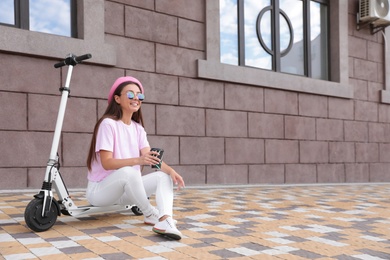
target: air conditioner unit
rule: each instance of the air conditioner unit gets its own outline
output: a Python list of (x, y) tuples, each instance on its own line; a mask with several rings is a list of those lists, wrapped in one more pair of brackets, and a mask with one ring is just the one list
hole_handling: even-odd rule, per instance
[(390, 0), (360, 0), (359, 3), (359, 11), (360, 21), (363, 22), (370, 22), (375, 24), (376, 25), (389, 25), (390, 23)]

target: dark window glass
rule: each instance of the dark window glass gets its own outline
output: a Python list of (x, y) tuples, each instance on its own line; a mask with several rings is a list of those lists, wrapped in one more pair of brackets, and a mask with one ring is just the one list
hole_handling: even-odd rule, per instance
[[(269, 10), (265, 10), (261, 20), (258, 17), (260, 12), (265, 8), (270, 5), (270, 0), (263, 0), (259, 1), (253, 0), (244, 1), (244, 24), (245, 32), (244, 30), (245, 47), (244, 51), (245, 55), (244, 65), (249, 66), (265, 69), (272, 69), (272, 56), (266, 52), (266, 49), (272, 49), (271, 30), (271, 14)], [(263, 32), (262, 33), (262, 40), (265, 48), (261, 48), (258, 35), (259, 31)]]
[(0, 3), (0, 23), (12, 25), (15, 25), (15, 15), (14, 4), (14, 0), (1, 0)]
[(30, 11), (29, 22), (31, 31), (35, 31), (53, 34), (67, 36), (71, 36), (71, 0), (30, 0)]
[(304, 38), (304, 25), (303, 6), (303, 2), (295, 0), (293, 5), (291, 4), (292, 0), (280, 0), (280, 11), (279, 15), (280, 31), (280, 46), (281, 58), (280, 71), (283, 72), (300, 75), (305, 75), (304, 67), (305, 63)]
[(238, 65), (238, 29), (237, 4), (237, 0), (227, 0), (225, 1), (220, 1), (220, 24), (221, 28), (220, 33), (220, 39), (221, 43), (220, 47), (221, 51), (221, 62), (227, 64)]
[(311, 27), (310, 25), (311, 45), (311, 51), (312, 77), (319, 79), (327, 79), (329, 65), (328, 60), (328, 30), (327, 22), (328, 18), (328, 8), (326, 5), (318, 3), (312, 1), (310, 10), (311, 10), (310, 16)]

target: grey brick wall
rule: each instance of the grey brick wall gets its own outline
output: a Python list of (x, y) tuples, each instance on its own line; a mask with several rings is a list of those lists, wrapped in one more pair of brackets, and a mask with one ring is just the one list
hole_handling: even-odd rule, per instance
[[(116, 51), (116, 66), (108, 66), (88, 63), (75, 67), (71, 85), (71, 96), (69, 100), (59, 150), (62, 160), (62, 174), (69, 188), (87, 186), (85, 161), (94, 124), (102, 114), (107, 104), (106, 97), (112, 83), (118, 76), (131, 75), (138, 78), (145, 86), (146, 100), (142, 108), (151, 145), (165, 148), (165, 160), (183, 175), (188, 185), (225, 184), (283, 183), (378, 182), (390, 181), (390, 106), (380, 102), (380, 91), (385, 89), (384, 59), (384, 41), (381, 33), (371, 35), (368, 29), (356, 31), (357, 0), (349, 1), (348, 19), (349, 73), (349, 83), (354, 89), (354, 97), (350, 99), (332, 97), (197, 78), (197, 60), (206, 58), (205, 0), (187, 1), (183, 0), (111, 1), (105, 2), (105, 43), (113, 45)], [(56, 59), (0, 50), (0, 145), (0, 189), (29, 188), (40, 188), (47, 163), (60, 99), (58, 89), (64, 83), (67, 68), (53, 69)], [(41, 48), (53, 48), (51, 42)]]

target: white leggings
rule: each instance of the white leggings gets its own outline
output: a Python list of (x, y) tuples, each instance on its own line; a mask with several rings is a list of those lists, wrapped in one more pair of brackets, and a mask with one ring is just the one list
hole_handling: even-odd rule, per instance
[(153, 194), (156, 194), (155, 198), (160, 217), (167, 215), (172, 216), (173, 212), (173, 183), (171, 177), (167, 174), (161, 171), (158, 171), (142, 176), (141, 172), (131, 167), (124, 167), (115, 171), (100, 182), (88, 182), (86, 197), (90, 204), (97, 206), (105, 206), (117, 204), (122, 205), (137, 205), (141, 210), (145, 216), (151, 215), (153, 211), (153, 207), (150, 203), (148, 197)]

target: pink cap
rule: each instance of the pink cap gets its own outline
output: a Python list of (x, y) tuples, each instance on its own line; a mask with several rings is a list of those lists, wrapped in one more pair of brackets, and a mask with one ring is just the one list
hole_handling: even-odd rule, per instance
[(121, 77), (116, 80), (112, 86), (109, 93), (108, 98), (108, 103), (110, 103), (110, 102), (113, 98), (114, 93), (118, 86), (125, 82), (134, 83), (136, 83), (140, 88), (142, 94), (144, 94), (144, 90), (142, 85), (140, 81), (137, 79), (133, 77), (129, 76), (124, 76), (126, 77)]

